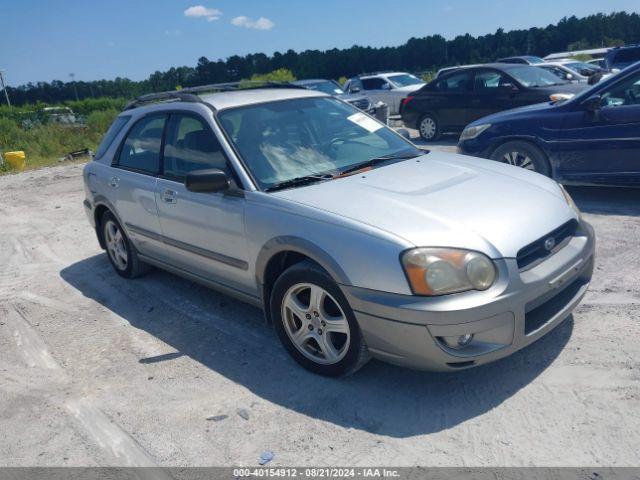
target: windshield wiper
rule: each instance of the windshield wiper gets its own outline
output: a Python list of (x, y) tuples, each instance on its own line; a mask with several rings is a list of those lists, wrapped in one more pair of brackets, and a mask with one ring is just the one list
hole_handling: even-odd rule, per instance
[(424, 151), (419, 153), (415, 152), (397, 153), (376, 157), (348, 168), (342, 171), (335, 177), (343, 176), (347, 174), (352, 173), (367, 167), (372, 167), (378, 164), (383, 163), (390, 160), (399, 160), (415, 158), (424, 154), (428, 152)]
[(275, 184), (265, 189), (266, 192), (270, 192), (289, 188), (293, 187), (306, 185), (324, 180), (329, 180), (335, 177), (331, 174), (320, 174), (318, 175), (311, 175), (298, 177), (283, 181)]

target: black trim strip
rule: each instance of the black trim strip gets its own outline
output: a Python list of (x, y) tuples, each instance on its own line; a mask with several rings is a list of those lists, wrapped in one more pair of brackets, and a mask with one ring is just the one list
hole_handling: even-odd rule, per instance
[(214, 252), (176, 240), (127, 223), (125, 225), (127, 229), (134, 233), (153, 239), (182, 250), (228, 265), (244, 270), (248, 270), (248, 262), (215, 252)]

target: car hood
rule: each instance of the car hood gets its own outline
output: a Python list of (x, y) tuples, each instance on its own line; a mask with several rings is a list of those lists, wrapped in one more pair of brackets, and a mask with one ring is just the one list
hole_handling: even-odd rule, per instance
[(418, 158), (400, 162), (350, 176), (294, 189), (281, 191), (273, 194), (281, 198), (348, 218), (391, 233), (416, 246), (444, 246), (470, 249), (483, 252), (493, 258), (514, 257), (521, 248), (538, 239), (577, 215), (569, 206), (556, 183), (541, 175), (497, 162), (441, 152), (431, 152)]
[(423, 83), (421, 84), (412, 85), (401, 87), (395, 88), (394, 91), (410, 93), (418, 90), (422, 88), (425, 84)]
[(568, 93), (577, 94), (591, 87), (587, 84), (581, 83), (567, 83), (565, 84), (555, 85), (551, 86), (539, 87), (532, 89), (538, 92), (550, 95), (556, 93)]
[(488, 115), (470, 123), (467, 127), (475, 126), (489, 123), (493, 124), (515, 120), (521, 117), (527, 117), (537, 112), (542, 112), (555, 110), (564, 103), (553, 102), (549, 101), (550, 102), (539, 103), (503, 111)]

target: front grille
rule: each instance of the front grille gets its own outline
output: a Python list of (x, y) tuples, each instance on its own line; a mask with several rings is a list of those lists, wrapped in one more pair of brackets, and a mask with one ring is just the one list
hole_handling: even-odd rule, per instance
[(348, 102), (352, 105), (362, 110), (367, 110), (369, 107), (369, 100), (365, 98), (361, 98), (363, 99), (356, 99)]
[[(556, 252), (564, 246), (576, 232), (578, 228), (578, 222), (574, 219), (564, 224), (541, 238), (519, 250), (517, 254), (517, 265), (520, 270), (526, 270), (532, 268), (549, 256)], [(550, 250), (545, 244), (549, 239), (553, 239), (553, 246)]]

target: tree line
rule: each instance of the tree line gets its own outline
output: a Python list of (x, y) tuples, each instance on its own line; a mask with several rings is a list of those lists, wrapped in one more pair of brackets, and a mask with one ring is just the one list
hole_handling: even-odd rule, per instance
[(552, 52), (635, 43), (640, 43), (640, 17), (637, 13), (617, 12), (610, 14), (596, 14), (581, 18), (573, 16), (562, 18), (557, 24), (507, 32), (500, 28), (494, 33), (481, 36), (461, 35), (449, 40), (438, 34), (419, 38), (411, 38), (404, 44), (394, 47), (371, 47), (355, 46), (344, 49), (316, 50), (276, 52), (270, 56), (263, 53), (249, 54), (245, 56), (234, 55), (225, 59), (211, 60), (202, 56), (195, 67), (184, 66), (171, 68), (163, 72), (157, 71), (141, 82), (119, 77), (109, 80), (66, 82), (59, 81), (30, 83), (17, 87), (8, 87), (8, 92), (15, 105), (40, 102), (52, 104), (76, 99), (76, 94), (80, 99), (94, 97), (131, 98), (146, 93), (214, 83), (238, 81), (282, 69), (290, 70), (296, 78), (332, 78), (349, 77), (360, 73), (383, 70), (404, 70), (414, 72), (431, 71), (444, 66), (488, 62), (503, 56), (526, 54), (544, 56)]

